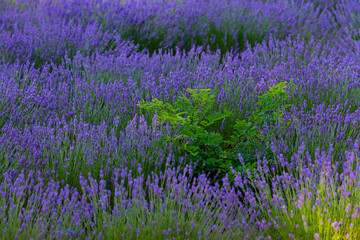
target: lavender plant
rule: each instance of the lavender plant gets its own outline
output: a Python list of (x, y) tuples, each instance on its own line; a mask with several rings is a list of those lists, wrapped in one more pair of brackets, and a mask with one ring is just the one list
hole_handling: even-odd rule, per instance
[[(14, 238), (21, 239), (36, 238), (67, 239), (71, 238), (86, 239), (90, 238), (105, 239), (115, 238), (142, 239), (192, 238), (203, 239), (250, 238), (257, 233), (246, 224), (247, 218), (235, 196), (230, 189), (222, 189), (217, 186), (210, 186), (208, 179), (203, 175), (193, 180), (191, 188), (189, 184), (193, 170), (188, 166), (181, 174), (174, 168), (169, 167), (164, 172), (150, 176), (146, 180), (142, 176), (134, 177), (132, 173), (125, 168), (115, 170), (111, 180), (115, 185), (115, 194), (111, 195), (105, 187), (107, 182), (101, 178), (99, 182), (89, 175), (88, 179), (80, 175), (80, 182), (83, 192), (82, 194), (66, 185), (62, 189), (57, 182), (50, 182), (46, 185), (41, 171), (31, 171), (26, 174), (23, 169), (18, 176), (13, 177), (11, 172), (5, 173), (5, 180), (1, 185), (2, 197), (0, 203), (0, 212), (1, 216), (0, 225), (3, 229), (0, 233), (1, 238)], [(150, 202), (145, 199), (143, 182), (148, 189)], [(227, 199), (220, 200), (219, 191), (223, 194), (228, 195)], [(113, 199), (115, 206), (109, 209), (109, 203)], [(229, 206), (238, 207), (235, 211)], [(129, 186), (125, 187), (126, 182)]]
[[(315, 159), (311, 159), (310, 155), (304, 151), (304, 145), (295, 156), (296, 165), (288, 162), (280, 155), (280, 165), (267, 164), (260, 173), (254, 176), (258, 181), (250, 183), (241, 175), (235, 176), (235, 185), (244, 189), (248, 193), (247, 200), (251, 210), (260, 208), (263, 215), (257, 217), (256, 224), (262, 233), (262, 237), (273, 238), (296, 239), (300, 238), (311, 239), (355, 239), (360, 236), (356, 227), (358, 216), (358, 187), (359, 179), (357, 174), (358, 162), (358, 146), (356, 141), (356, 147), (354, 151), (346, 153), (346, 159), (342, 162), (332, 162), (332, 148), (327, 152), (321, 152), (317, 149)], [(279, 174), (275, 174), (275, 168), (289, 169)], [(256, 187), (261, 191), (253, 192), (249, 186)], [(269, 184), (264, 184), (269, 176), (273, 181)], [(258, 204), (254, 205), (256, 198)]]

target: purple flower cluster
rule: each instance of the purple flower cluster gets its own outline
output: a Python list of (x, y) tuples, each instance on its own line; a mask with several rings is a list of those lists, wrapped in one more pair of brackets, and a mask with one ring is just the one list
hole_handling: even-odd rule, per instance
[[(210, 185), (210, 181), (203, 175), (193, 178), (192, 168), (187, 166), (181, 173), (174, 167), (169, 167), (164, 171), (157, 174), (136, 176), (127, 168), (115, 168), (111, 180), (114, 187), (114, 193), (106, 189), (107, 182), (100, 176), (100, 181), (92, 178), (90, 172), (88, 178), (80, 176), (80, 192), (68, 185), (61, 187), (54, 180), (46, 181), (42, 171), (28, 171), (22, 170), (15, 176), (10, 172), (5, 173), (4, 180), (0, 186), (1, 197), (0, 224), (2, 231), (0, 235), (6, 238), (21, 239), (29, 237), (56, 239), (74, 238), (89, 239), (111, 239), (121, 237), (137, 238), (152, 236), (160, 240), (166, 237), (186, 237), (194, 238), (202, 236), (221, 238), (236, 238), (251, 237), (252, 231), (246, 222), (247, 219), (244, 206), (239, 200), (237, 191), (224, 179), (224, 187)], [(245, 233), (235, 228), (240, 228), (249, 232)], [(235, 231), (227, 232), (230, 228)]]
[[(247, 41), (251, 43), (260, 42), (271, 34), (276, 35), (278, 39), (283, 39), (289, 35), (296, 36), (301, 36), (308, 39), (313, 35), (316, 39), (329, 40), (338, 36), (338, 29), (345, 29), (353, 20), (349, 10), (356, 14), (355, 10), (358, 5), (355, 1), (338, 4), (335, 10), (321, 7), (318, 3), (289, 0), (273, 1), (238, 0), (228, 1), (196, 1), (192, 0), (184, 1), (166, 1), (128, 0), (124, 1), (74, 0), (42, 1), (6, 0), (1, 2), (0, 13), (0, 49), (3, 57), (12, 61), (18, 58), (24, 61), (29, 59), (35, 62), (38, 68), (46, 62), (53, 61), (60, 63), (62, 58), (65, 54), (72, 56), (78, 52), (88, 56), (97, 51), (104, 53), (115, 50), (119, 42), (119, 38), (130, 40), (153, 53), (157, 48), (189, 50), (193, 44), (200, 46), (209, 46), (213, 51), (220, 49), (224, 52), (231, 50), (240, 50), (245, 48)], [(334, 17), (333, 12), (339, 12), (338, 17)]]
[[(257, 219), (256, 224), (263, 236), (295, 239), (295, 236), (304, 236), (327, 239), (336, 236), (345, 239), (355, 239), (360, 236), (357, 230), (359, 210), (358, 202), (359, 196), (359, 173), (358, 158), (359, 154), (358, 141), (355, 141), (356, 151), (347, 152), (344, 160), (340, 162), (333, 161), (332, 155), (334, 148), (330, 148), (328, 152), (317, 149), (315, 155), (315, 161), (310, 157), (309, 153), (300, 148), (293, 158), (297, 165), (282, 162), (282, 168), (288, 170), (276, 174), (276, 171), (282, 169), (277, 166), (273, 167), (272, 173), (261, 172), (255, 175), (255, 181), (249, 183), (244, 176), (238, 175), (235, 179), (235, 185), (243, 189), (248, 189), (245, 196), (251, 211), (260, 209), (262, 215)], [(260, 192), (252, 193), (252, 188), (257, 188)], [(267, 178), (271, 179), (270, 184)]]

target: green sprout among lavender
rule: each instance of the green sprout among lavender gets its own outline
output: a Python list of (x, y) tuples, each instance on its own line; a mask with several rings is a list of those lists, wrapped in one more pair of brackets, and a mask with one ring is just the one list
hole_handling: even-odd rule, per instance
[[(217, 121), (224, 120), (232, 116), (232, 112), (226, 110), (223, 112), (213, 113), (214, 95), (210, 95), (211, 89), (186, 89), (190, 95), (188, 99), (184, 94), (173, 105), (155, 99), (149, 103), (144, 101), (139, 103), (139, 107), (150, 111), (156, 114), (157, 122), (159, 124), (169, 123), (172, 128), (176, 130), (173, 137), (167, 136), (166, 141), (174, 144), (181, 155), (186, 154), (190, 154), (190, 160), (196, 161), (200, 161), (201, 170), (210, 171), (218, 171), (231, 174), (230, 168), (232, 167), (237, 170), (241, 170), (245, 167), (238, 160), (238, 156), (245, 152), (244, 146), (248, 147), (252, 144), (259, 148), (259, 145), (269, 138), (274, 131), (269, 132), (267, 136), (264, 137), (260, 134), (261, 128), (266, 122), (273, 123), (279, 122), (284, 130), (287, 126), (283, 123), (281, 106), (284, 110), (292, 105), (284, 105), (289, 98), (288, 93), (284, 90), (288, 86), (295, 86), (291, 81), (287, 86), (286, 82), (282, 82), (274, 86), (270, 87), (269, 91), (263, 95), (259, 96), (258, 107), (247, 120), (238, 120), (234, 126), (234, 134), (229, 138), (232, 140), (223, 140), (227, 137), (222, 135), (220, 131), (216, 132), (209, 131), (209, 127)], [(247, 167), (253, 166), (255, 163), (246, 163)], [(251, 170), (255, 170), (254, 166)]]

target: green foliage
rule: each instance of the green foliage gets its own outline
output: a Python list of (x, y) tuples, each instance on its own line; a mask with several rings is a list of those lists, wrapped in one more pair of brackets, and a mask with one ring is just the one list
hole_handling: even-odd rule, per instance
[[(232, 112), (228, 111), (215, 113), (212, 111), (214, 102), (214, 96), (209, 94), (211, 89), (186, 89), (191, 94), (189, 99), (184, 94), (172, 105), (155, 99), (151, 102), (147, 102), (143, 101), (139, 103), (139, 107), (157, 114), (157, 121), (159, 125), (168, 122), (175, 132), (172, 136), (167, 136), (166, 141), (174, 143), (180, 155), (187, 154), (190, 161), (199, 163), (197, 171), (201, 171), (210, 172), (215, 175), (220, 172), (220, 176), (226, 173), (231, 173), (231, 166), (237, 171), (247, 168), (255, 169), (256, 165), (255, 150), (264, 149), (263, 144), (270, 139), (271, 135), (277, 130), (271, 129), (265, 137), (261, 132), (261, 128), (267, 123), (273, 124), (279, 122), (284, 129), (290, 124), (282, 119), (283, 109), (292, 106), (288, 104), (284, 106), (284, 102), (288, 101), (289, 96), (285, 89), (289, 84), (295, 86), (291, 81), (288, 85), (286, 82), (282, 82), (277, 85), (270, 88), (268, 92), (263, 95), (259, 96), (258, 106), (246, 120), (238, 120), (233, 127), (234, 131), (230, 139), (219, 132), (210, 132), (208, 128), (216, 122), (225, 119), (231, 116)], [(240, 153), (246, 163), (244, 167), (239, 160)], [(266, 150), (262, 150), (265, 155), (270, 156)]]
[(218, 156), (223, 152), (221, 148), (223, 141), (221, 134), (207, 131), (208, 127), (217, 121), (221, 120), (232, 115), (232, 112), (226, 111), (223, 113), (216, 113), (212, 112), (214, 100), (214, 96), (209, 95), (210, 89), (186, 89), (190, 94), (190, 98), (187, 98), (184, 94), (175, 102), (174, 106), (155, 99), (149, 103), (143, 102), (139, 104), (140, 108), (155, 112), (157, 110), (158, 120), (159, 125), (167, 121), (174, 130), (175, 128), (175, 136), (172, 137), (168, 136), (166, 140), (175, 144), (179, 153), (189, 155), (190, 160), (195, 161), (199, 161), (201, 167), (203, 165), (205, 171), (213, 171), (219, 169), (227, 169), (232, 165)]
[[(285, 104), (289, 99), (289, 94), (285, 89), (289, 86), (298, 87), (290, 81), (290, 83), (285, 82), (281, 82), (269, 88), (268, 92), (258, 97), (257, 107), (247, 119), (237, 120), (234, 126), (234, 132), (230, 139), (227, 143), (239, 146), (240, 151), (249, 161), (244, 160), (247, 162), (245, 167), (250, 169), (256, 171), (256, 161), (252, 154), (252, 159), (249, 159), (249, 154), (254, 153), (254, 149), (263, 149), (262, 153), (269, 159), (272, 155), (270, 148), (264, 148), (265, 144), (270, 141), (273, 134), (276, 134), (277, 129), (273, 126), (277, 123), (279, 123), (282, 129), (288, 128), (291, 122), (290, 120), (286, 122), (282, 117), (283, 115), (283, 110), (292, 106), (291, 104)], [(262, 130), (265, 124), (272, 126), (266, 134), (262, 133)], [(234, 168), (236, 171), (240, 171), (244, 169), (244, 166), (239, 166)]]
[(157, 120), (160, 125), (165, 122), (169, 122), (170, 126), (177, 130), (175, 137), (168, 137), (168, 141), (175, 143), (181, 153), (189, 153), (193, 156), (197, 156), (202, 151), (208, 152), (211, 155), (212, 148), (217, 148), (222, 141), (221, 135), (213, 132), (211, 133), (205, 129), (217, 121), (225, 118), (231, 116), (232, 112), (226, 111), (223, 113), (213, 113), (212, 111), (214, 100), (213, 101), (214, 96), (209, 95), (210, 89), (202, 89), (198, 90), (190, 89), (186, 89), (190, 94), (190, 98), (187, 98), (184, 94), (175, 102), (175, 106), (155, 99), (150, 103), (146, 103), (144, 100), (139, 106), (143, 109), (153, 111), (157, 110), (158, 119)]
[(233, 139), (245, 139), (243, 138), (260, 140), (264, 141), (268, 140), (271, 136), (277, 130), (273, 129), (265, 136), (262, 136), (259, 129), (267, 123), (270, 124), (280, 123), (283, 129), (289, 127), (290, 121), (285, 122), (282, 117), (283, 115), (283, 110), (292, 106), (291, 104), (284, 105), (289, 99), (289, 94), (285, 90), (288, 86), (292, 86), (296, 87), (297, 86), (290, 81), (290, 83), (285, 82), (281, 82), (269, 88), (268, 92), (258, 97), (257, 107), (248, 118), (247, 120), (238, 120), (234, 126), (235, 130), (235, 134), (233, 135)]

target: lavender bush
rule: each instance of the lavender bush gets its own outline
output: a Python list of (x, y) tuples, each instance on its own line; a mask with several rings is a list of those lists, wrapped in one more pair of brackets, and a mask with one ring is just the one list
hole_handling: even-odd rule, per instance
[[(360, 237), (358, 216), (359, 210), (359, 172), (360, 90), (358, 0), (321, 1), (279, 0), (264, 1), (246, 0), (219, 1), (213, 0), (124, 1), (76, 0), (0, 0), (0, 239), (356, 239)], [(209, 150), (199, 161), (188, 152), (180, 151), (184, 142), (168, 141), (180, 136), (192, 137), (182, 128), (177, 128), (175, 119), (139, 108), (138, 103), (160, 101), (174, 107), (182, 95), (182, 107), (192, 114), (198, 102), (191, 100), (191, 90), (208, 93), (211, 99), (205, 118), (221, 113), (228, 113), (202, 129), (190, 124), (186, 125), (195, 131), (192, 136), (202, 136), (200, 149), (210, 149), (217, 144), (210, 137), (221, 131), (222, 139), (258, 146), (247, 151), (225, 150), (235, 154), (229, 162), (226, 154), (220, 156), (228, 162), (225, 172), (220, 165), (213, 164), (211, 171), (203, 165), (211, 162)], [(291, 83), (298, 86), (275, 97), (271, 94), (273, 90)], [(206, 135), (198, 131), (206, 129)]]

